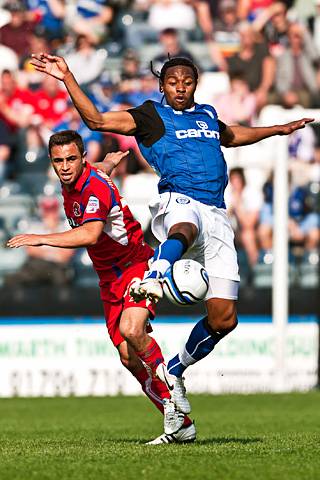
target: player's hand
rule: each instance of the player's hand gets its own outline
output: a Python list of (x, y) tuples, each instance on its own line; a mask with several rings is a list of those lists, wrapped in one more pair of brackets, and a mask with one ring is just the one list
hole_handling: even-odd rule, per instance
[(121, 160), (129, 154), (129, 150), (128, 150), (124, 152), (120, 151), (108, 153), (105, 157), (102, 163), (104, 163), (107, 165), (111, 163), (113, 164), (114, 168), (119, 164)]
[(37, 71), (50, 75), (60, 80), (64, 80), (65, 77), (69, 70), (68, 66), (64, 59), (61, 57), (50, 55), (42, 52), (38, 54), (32, 54), (30, 63), (34, 66)]
[(286, 135), (290, 134), (295, 131), (295, 130), (304, 128), (306, 124), (310, 123), (314, 121), (314, 118), (304, 118), (299, 120), (290, 122), (286, 124), (282, 125), (279, 126), (279, 135)]
[(121, 162), (121, 160), (129, 154), (129, 150), (128, 150), (124, 152), (121, 151), (108, 153), (105, 157), (102, 162), (95, 163), (94, 166), (104, 173), (108, 175), (110, 175), (115, 167)]
[(42, 237), (40, 235), (30, 234), (21, 234), (12, 238), (7, 242), (7, 246), (10, 248), (18, 248), (24, 246), (39, 246), (43, 245)]

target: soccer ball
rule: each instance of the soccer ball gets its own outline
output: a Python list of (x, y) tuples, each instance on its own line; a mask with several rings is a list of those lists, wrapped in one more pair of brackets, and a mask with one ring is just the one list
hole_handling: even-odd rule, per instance
[(168, 268), (163, 277), (163, 290), (169, 301), (176, 305), (185, 306), (193, 305), (204, 299), (208, 290), (209, 284), (209, 277), (204, 267), (199, 262), (189, 259), (183, 259), (176, 262)]

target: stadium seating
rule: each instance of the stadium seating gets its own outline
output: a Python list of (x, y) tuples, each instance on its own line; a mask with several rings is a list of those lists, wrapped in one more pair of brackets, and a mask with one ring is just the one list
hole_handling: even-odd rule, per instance
[(8, 274), (16, 271), (22, 266), (26, 259), (26, 255), (25, 250), (21, 248), (12, 250), (4, 247), (0, 247), (0, 286), (2, 286), (4, 281), (4, 277)]

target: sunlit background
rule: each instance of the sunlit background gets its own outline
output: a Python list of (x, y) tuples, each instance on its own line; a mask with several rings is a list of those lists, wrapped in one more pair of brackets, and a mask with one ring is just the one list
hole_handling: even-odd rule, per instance
[[(147, 242), (156, 246), (150, 227), (148, 203), (157, 190), (157, 178), (140, 154), (134, 138), (91, 131), (84, 125), (61, 83), (36, 72), (29, 63), (30, 52), (48, 52), (64, 56), (80, 85), (100, 111), (127, 109), (150, 99), (161, 101), (157, 79), (150, 71), (150, 60), (157, 72), (169, 56), (185, 56), (194, 60), (201, 74), (195, 101), (214, 105), (221, 120), (228, 124), (255, 126), (283, 123), (306, 116), (315, 117), (315, 122), (287, 138), (274, 137), (256, 145), (225, 151), (230, 177), (226, 193), (227, 208), (234, 228), (241, 275), (239, 306), (240, 327), (216, 347), (215, 353), (187, 371), (186, 382), (189, 391), (209, 393), (308, 390), (318, 384), (320, 125), (320, 1), (251, 2), (228, 0), (149, 0), (77, 1), (11, 0), (0, 4), (0, 396), (108, 395), (139, 392), (139, 386), (122, 367), (105, 329), (96, 275), (85, 250), (64, 250), (47, 247), (12, 250), (6, 248), (7, 239), (18, 233), (50, 233), (68, 228), (62, 208), (59, 183), (50, 169), (47, 153), (47, 140), (52, 133), (62, 129), (76, 129), (85, 139), (88, 162), (102, 161), (107, 152), (130, 149), (130, 154), (113, 173), (113, 178), (144, 230)], [(153, 327), (166, 358), (178, 351), (205, 307), (179, 309), (163, 300)]]

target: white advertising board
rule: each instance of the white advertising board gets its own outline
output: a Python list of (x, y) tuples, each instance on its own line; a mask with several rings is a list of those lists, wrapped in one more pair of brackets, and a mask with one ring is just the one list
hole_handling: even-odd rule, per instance
[[(8, 324), (0, 324), (0, 397), (25, 396), (63, 396), (74, 395), (78, 396), (99, 395), (134, 394), (140, 393), (140, 386), (119, 362), (117, 351), (109, 340), (103, 322), (73, 322), (68, 323)], [(197, 364), (189, 368), (185, 375), (188, 391), (209, 393), (275, 391), (275, 331), (272, 323), (252, 323), (240, 322), (238, 328), (216, 346), (214, 352)], [(286, 340), (285, 391), (304, 390), (315, 387), (317, 376), (318, 325), (313, 321), (288, 324)], [(193, 323), (163, 323), (159, 321), (154, 324), (154, 335), (160, 344), (165, 358), (168, 359), (179, 351), (192, 328)]]

